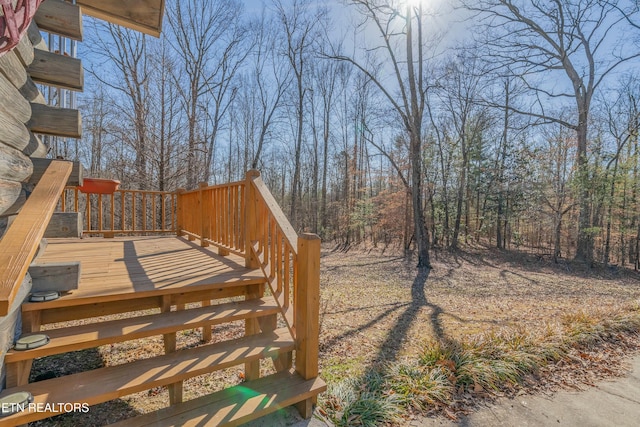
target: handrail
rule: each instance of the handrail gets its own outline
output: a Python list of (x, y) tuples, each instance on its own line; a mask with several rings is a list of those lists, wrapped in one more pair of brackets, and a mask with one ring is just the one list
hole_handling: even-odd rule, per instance
[(52, 161), (19, 213), (0, 241), (0, 316), (6, 316), (27, 273), (29, 265), (35, 254), (55, 209), (60, 195), (64, 188), (72, 170), (73, 162)]
[(83, 234), (102, 234), (112, 236), (116, 234), (165, 233), (176, 233), (176, 225), (177, 195), (172, 192), (147, 190), (116, 190), (113, 194), (81, 193), (77, 187), (66, 187), (61, 198), (61, 211), (84, 212), (85, 216)]
[(188, 191), (178, 191), (178, 235), (185, 235), (191, 240), (199, 239), (201, 246), (216, 246), (220, 255), (234, 254), (244, 256), (246, 267), (262, 271), (292, 336), (296, 341), (296, 370), (307, 379), (316, 377), (318, 373), (320, 240), (315, 234), (304, 234), (299, 237), (256, 170), (249, 170), (244, 181), (212, 186), (201, 184), (199, 189)]

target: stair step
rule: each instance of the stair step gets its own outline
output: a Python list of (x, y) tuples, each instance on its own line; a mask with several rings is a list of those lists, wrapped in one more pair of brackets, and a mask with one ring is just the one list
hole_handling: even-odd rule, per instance
[(87, 298), (65, 299), (65, 295), (55, 302), (63, 305), (51, 307), (50, 302), (34, 303), (23, 303), (22, 308), (23, 316), (31, 316), (35, 314), (39, 324), (43, 325), (122, 313), (160, 308), (167, 304), (174, 305), (236, 297), (247, 296), (251, 287), (257, 285), (234, 282), (227, 285), (211, 289), (204, 289), (188, 288), (164, 295), (146, 296), (139, 294), (132, 298), (127, 297), (113, 300), (109, 299), (98, 301)]
[(283, 372), (245, 383), (205, 396), (189, 401), (171, 406), (160, 410), (113, 424), (109, 427), (136, 427), (151, 426), (155, 427), (186, 426), (210, 427), (215, 426), (235, 426), (258, 418), (283, 408), (315, 396), (326, 390), (326, 384), (319, 378), (305, 380), (295, 372)]
[(272, 297), (228, 303), (197, 308), (122, 319), (117, 320), (43, 331), (51, 339), (48, 344), (39, 348), (23, 351), (12, 350), (8, 351), (5, 357), (5, 363), (9, 363), (89, 348), (95, 347), (107, 344), (131, 340), (205, 326), (231, 322), (244, 319), (261, 317), (278, 313), (278, 306)]
[(0, 426), (13, 426), (53, 416), (65, 411), (63, 404), (84, 403), (93, 405), (145, 390), (178, 382), (196, 376), (294, 350), (296, 344), (285, 327), (272, 332), (253, 335), (233, 340), (181, 350), (168, 354), (120, 365), (107, 367), (8, 389), (0, 393), (0, 397), (19, 391), (29, 391), (34, 397), (34, 405), (52, 405), (49, 412), (29, 410), (0, 419)]

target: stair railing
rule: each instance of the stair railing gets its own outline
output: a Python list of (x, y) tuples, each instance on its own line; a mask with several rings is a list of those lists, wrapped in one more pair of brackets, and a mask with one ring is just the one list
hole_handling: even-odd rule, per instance
[(0, 316), (6, 316), (24, 279), (57, 204), (59, 195), (66, 184), (71, 173), (73, 164), (65, 161), (52, 161), (42, 177), (14, 220), (0, 240)]
[(279, 306), (287, 326), (296, 342), (296, 370), (306, 379), (317, 377), (318, 372), (320, 238), (314, 234), (297, 234), (256, 170), (249, 170), (244, 181), (212, 186), (201, 184), (199, 189), (188, 191), (178, 191), (177, 235), (186, 236), (191, 240), (199, 239), (201, 246), (216, 246), (220, 255), (231, 253), (244, 257), (246, 267), (262, 270), (272, 293)]

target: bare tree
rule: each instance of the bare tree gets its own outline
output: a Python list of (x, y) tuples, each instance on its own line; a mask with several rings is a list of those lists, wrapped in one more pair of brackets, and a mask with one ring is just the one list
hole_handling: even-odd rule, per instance
[(265, 141), (276, 117), (276, 113), (282, 105), (285, 94), (291, 83), (291, 70), (286, 67), (286, 58), (279, 54), (282, 49), (282, 43), (288, 43), (288, 40), (284, 41), (280, 39), (276, 26), (268, 19), (268, 15), (263, 12), (256, 41), (256, 47), (253, 58), (254, 61), (252, 75), (257, 90), (259, 115), (259, 132), (256, 150), (251, 161), (251, 168), (257, 168), (264, 147)]
[(305, 112), (305, 97), (310, 88), (306, 85), (310, 70), (309, 62), (313, 47), (319, 36), (319, 26), (324, 18), (325, 11), (321, 9), (313, 10), (310, 0), (294, 0), (289, 4), (285, 4), (280, 0), (275, 0), (274, 4), (277, 16), (286, 37), (286, 44), (283, 52), (290, 64), (295, 86), (295, 98), (296, 120), (294, 159), (294, 167), (291, 188), (291, 195), (290, 220), (294, 226), (297, 226), (297, 212), (300, 195), (300, 178), (301, 158)]
[(127, 105), (119, 111), (124, 117), (124, 122), (130, 125), (133, 129), (119, 128), (120, 138), (134, 150), (135, 160), (134, 159), (135, 176), (130, 180), (136, 182), (137, 188), (145, 189), (148, 184), (148, 163), (149, 127), (148, 118), (151, 99), (149, 95), (149, 79), (150, 69), (146, 35), (111, 24), (106, 24), (98, 28), (102, 33), (96, 38), (95, 53), (110, 60), (117, 71), (115, 78), (109, 76), (101, 69), (92, 69), (91, 73), (103, 84), (124, 95), (124, 99)]
[[(380, 57), (378, 63), (365, 63), (354, 57), (343, 55), (330, 55), (336, 59), (350, 63), (367, 76), (384, 96), (401, 120), (402, 126), (408, 137), (411, 168), (411, 180), (405, 180), (410, 186), (414, 227), (414, 236), (417, 248), (419, 268), (430, 268), (428, 230), (426, 226), (423, 205), (423, 186), (422, 137), (427, 89), (425, 67), (425, 46), (426, 36), (423, 30), (424, 13), (420, 2), (417, 7), (408, 2), (398, 2), (390, 0), (352, 0), (348, 3), (355, 6), (364, 18), (363, 27), (368, 28), (368, 23), (374, 27), (380, 37), (380, 44), (372, 48), (385, 58)], [(379, 71), (386, 67), (391, 67), (392, 78), (387, 80)]]
[[(210, 172), (213, 147), (220, 125), (220, 121), (230, 104), (230, 96), (234, 94), (234, 89), (231, 83), (242, 61), (249, 54), (242, 44), (246, 34), (239, 24), (241, 4), (234, 0), (189, 0), (174, 3), (174, 9), (167, 15), (172, 32), (172, 44), (179, 57), (184, 75), (178, 75), (178, 84), (188, 123), (187, 178), (187, 188), (194, 188), (200, 179), (208, 180)], [(198, 148), (197, 127), (201, 115), (213, 122), (211, 132), (208, 136), (209, 142), (206, 147), (205, 160), (199, 171), (197, 164), (197, 152)], [(186, 86), (182, 87), (181, 77), (186, 78)]]
[[(521, 78), (531, 91), (532, 99), (537, 101), (531, 110), (514, 110), (543, 120), (558, 123), (576, 132), (577, 144), (577, 177), (581, 183), (578, 197), (580, 210), (579, 219), (579, 231), (576, 258), (590, 263), (593, 259), (593, 238), (589, 231), (591, 226), (589, 189), (588, 142), (591, 104), (595, 92), (607, 77), (622, 64), (640, 55), (637, 47), (630, 48), (624, 28), (638, 13), (638, 7), (623, 7), (624, 1), (608, 1), (592, 0), (580, 1), (542, 0), (533, 2), (513, 0), (461, 0), (465, 8), (476, 13), (489, 30), (482, 42), (487, 46), (492, 62)], [(574, 120), (565, 120), (549, 112), (550, 104), (573, 98), (575, 109)], [(548, 84), (549, 80), (564, 76), (566, 84)]]

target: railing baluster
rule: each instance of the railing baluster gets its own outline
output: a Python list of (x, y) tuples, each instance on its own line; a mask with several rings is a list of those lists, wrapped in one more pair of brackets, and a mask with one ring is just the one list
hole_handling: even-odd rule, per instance
[(110, 205), (111, 217), (111, 232), (115, 231), (115, 193), (110, 194), (111, 207)]
[(126, 225), (126, 215), (125, 211), (126, 203), (126, 191), (122, 191), (120, 194), (121, 198), (121, 224), (122, 230), (123, 232), (127, 230)]
[(154, 193), (152, 193), (152, 225), (151, 230), (155, 232), (156, 230), (157, 232), (157, 224), (156, 205), (156, 199), (157, 195)]
[(87, 231), (91, 232), (91, 209), (90, 204), (91, 206), (91, 201), (90, 194), (86, 194), (86, 202), (87, 222)]
[(277, 267), (276, 273), (277, 279), (276, 288), (278, 293), (282, 293), (283, 279), (283, 253), (282, 253), (284, 249), (283, 244), (283, 240), (282, 236), (278, 231), (277, 238), (277, 245), (276, 249), (277, 257), (276, 263)]
[(143, 232), (147, 230), (147, 205), (146, 194), (147, 193), (143, 192), (141, 201), (142, 205), (142, 230)]

